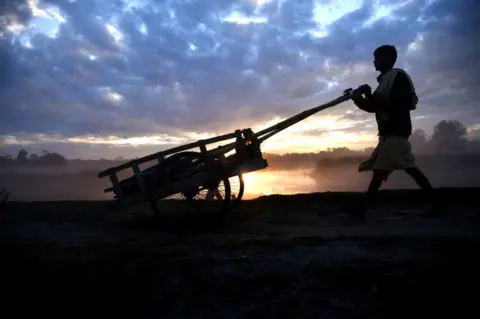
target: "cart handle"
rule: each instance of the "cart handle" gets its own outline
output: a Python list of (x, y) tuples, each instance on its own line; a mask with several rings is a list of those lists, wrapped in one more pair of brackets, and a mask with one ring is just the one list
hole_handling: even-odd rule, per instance
[[(247, 144), (251, 142), (256, 139), (260, 143), (264, 141), (270, 137), (291, 126), (322, 110), (332, 107), (349, 100), (353, 97), (353, 94), (357, 91), (350, 88), (343, 91), (343, 95), (329, 102), (319, 106), (309, 109), (291, 117), (285, 120), (267, 128), (254, 134), (245, 140)], [(220, 146), (216, 149), (209, 151), (212, 155), (224, 154), (236, 148), (236, 142), (233, 142), (226, 145)]]
[(343, 95), (329, 102), (313, 108), (306, 110), (287, 119), (267, 128), (256, 133), (251, 136), (248, 140), (249, 141), (256, 139), (261, 143), (270, 137), (291, 126), (323, 110), (337, 105), (351, 99), (356, 90), (349, 88), (343, 92)]
[[(309, 109), (291, 117), (285, 120), (267, 128), (252, 135), (246, 139), (245, 143), (249, 144), (256, 139), (260, 143), (264, 141), (270, 137), (291, 126), (322, 110), (332, 107), (351, 99), (356, 91), (360, 89), (354, 90), (350, 88), (343, 91), (343, 95), (329, 102), (319, 106)], [(220, 146), (216, 149), (211, 150), (208, 152), (215, 156), (219, 154), (224, 154), (236, 148), (236, 142), (225, 145)]]

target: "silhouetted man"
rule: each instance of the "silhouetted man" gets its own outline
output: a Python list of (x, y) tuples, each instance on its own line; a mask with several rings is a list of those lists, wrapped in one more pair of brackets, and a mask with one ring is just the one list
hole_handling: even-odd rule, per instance
[[(372, 95), (371, 88), (367, 85), (362, 85), (353, 96), (353, 100), (356, 106), (362, 110), (371, 113), (375, 113), (379, 134), (379, 142), (369, 159), (359, 165), (359, 172), (373, 170), (373, 176), (368, 189), (366, 199), (360, 207), (356, 207), (352, 213), (363, 217), (369, 204), (373, 202), (378, 191), (382, 184), (386, 180), (393, 170), (403, 170), (414, 179), (417, 184), (426, 192), (430, 200), (433, 200), (433, 189), (428, 179), (416, 165), (409, 140), (412, 130), (410, 111), (415, 110), (418, 100), (414, 86), (408, 74), (402, 69), (393, 68), (397, 58), (397, 52), (394, 46), (384, 45), (377, 48), (374, 53), (374, 66), (380, 73), (377, 79), (379, 85)], [(434, 214), (438, 212), (438, 208), (435, 204), (428, 214)]]

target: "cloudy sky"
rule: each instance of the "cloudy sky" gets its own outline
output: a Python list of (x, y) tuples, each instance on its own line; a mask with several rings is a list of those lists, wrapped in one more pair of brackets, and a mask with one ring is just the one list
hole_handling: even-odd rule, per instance
[[(376, 85), (376, 74), (372, 65), (372, 51), (381, 44), (394, 44), (399, 52), (398, 66), (410, 72), (420, 98), (418, 110), (412, 113), (414, 128), (423, 128), (428, 134), (441, 119), (458, 119), (468, 127), (471, 138), (480, 137), (480, 68), (477, 59), (480, 55), (480, 46), (477, 36), (480, 24), (480, 6), (477, 0), (165, 0), (63, 0), (27, 1), (7, 0), (0, 9), (0, 153), (24, 148), (34, 151), (43, 149), (60, 152), (70, 158), (128, 157), (144, 155), (158, 150), (247, 127), (258, 130), (303, 110), (328, 101), (340, 95), (344, 89), (365, 84)], [(281, 153), (318, 151), (330, 147), (346, 146), (356, 149), (375, 145), (376, 127), (373, 117), (358, 110), (350, 101), (313, 117), (268, 140), (263, 146), (264, 151)]]

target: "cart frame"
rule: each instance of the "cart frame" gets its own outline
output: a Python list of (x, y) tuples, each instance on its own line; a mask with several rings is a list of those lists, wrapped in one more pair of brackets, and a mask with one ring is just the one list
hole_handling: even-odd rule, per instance
[[(184, 192), (190, 188), (198, 186), (254, 171), (268, 167), (268, 161), (263, 159), (260, 147), (261, 143), (276, 134), (318, 112), (344, 102), (352, 98), (355, 91), (351, 89), (343, 91), (343, 95), (325, 104), (309, 109), (256, 133), (249, 128), (187, 144), (151, 154), (102, 171), (97, 174), (100, 179), (109, 176), (112, 187), (106, 188), (105, 192), (115, 192), (120, 203), (128, 203), (148, 200), (151, 204), (154, 212), (158, 213), (156, 202), (160, 199), (165, 198), (172, 194)], [(163, 185), (151, 185), (145, 180), (139, 165), (156, 160), (160, 166), (172, 156), (199, 148), (201, 157), (204, 161), (206, 169), (201, 174), (177, 181), (170, 181), (168, 171), (160, 172), (164, 181)], [(141, 191), (137, 194), (124, 196), (122, 185), (123, 181), (119, 181), (117, 174), (127, 169), (132, 169), (136, 181)], [(212, 144), (230, 140), (234, 141), (210, 150), (206, 147)], [(225, 155), (235, 149), (233, 155)]]

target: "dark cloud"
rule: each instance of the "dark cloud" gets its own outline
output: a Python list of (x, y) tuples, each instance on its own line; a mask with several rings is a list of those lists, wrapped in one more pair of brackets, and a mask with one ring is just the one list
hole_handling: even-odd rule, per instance
[[(73, 1), (50, 0), (39, 2), (42, 10), (53, 4), (65, 19), (54, 38), (44, 34), (31, 35), (30, 48), (25, 46), (26, 38), (6, 32), (0, 39), (0, 92), (3, 113), (0, 122), (0, 135), (37, 134), (59, 134), (65, 137), (86, 135), (103, 136), (138, 136), (164, 133), (172, 135), (184, 132), (218, 132), (242, 122), (269, 120), (274, 116), (289, 116), (311, 105), (319, 104), (337, 96), (346, 88), (368, 83), (373, 86), (377, 83), (371, 61), (373, 51), (377, 46), (387, 43), (396, 45), (399, 51), (399, 66), (408, 69), (420, 95), (419, 115), (459, 113), (467, 126), (480, 123), (478, 107), (480, 70), (476, 61), (480, 51), (476, 33), (479, 28), (479, 2), (474, 0), (456, 1), (390, 1), (383, 4), (394, 11), (374, 22), (380, 11), (375, 6), (376, 1), (364, 1), (362, 6), (345, 14), (327, 25), (317, 25), (317, 21), (330, 21), (331, 16), (315, 16), (315, 7), (325, 1), (272, 1), (257, 9), (248, 1), (213, 0), (209, 1), (122, 1), (93, 0)], [(371, 115), (359, 112), (344, 113), (353, 106), (347, 103), (328, 112), (357, 123), (351, 130), (364, 128), (363, 121)], [(20, 10), (19, 2), (0, 14), (26, 26), (34, 18), (29, 10)], [(251, 23), (232, 23), (237, 19), (251, 19)], [(319, 30), (327, 33), (323, 38), (313, 36)], [(347, 0), (341, 3), (347, 7), (353, 3)]]

